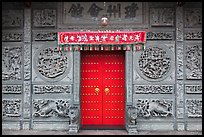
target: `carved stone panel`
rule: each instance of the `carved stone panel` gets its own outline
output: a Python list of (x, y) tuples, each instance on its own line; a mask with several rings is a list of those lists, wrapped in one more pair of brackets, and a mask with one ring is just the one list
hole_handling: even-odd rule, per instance
[(175, 39), (174, 36), (174, 32), (148, 32), (147, 35), (147, 40), (174, 40)]
[(24, 46), (24, 78), (25, 80), (29, 80), (31, 77), (31, 44), (25, 43)]
[(34, 99), (33, 102), (33, 114), (34, 118), (41, 117), (41, 118), (56, 117), (60, 117), (64, 118), (69, 117), (69, 110), (71, 106), (71, 101), (70, 99), (64, 100), (66, 99), (51, 100), (53, 99)]
[(76, 26), (81, 27), (85, 25), (87, 26), (91, 26), (91, 27), (100, 25), (100, 21), (103, 16), (105, 16), (109, 18), (111, 26), (114, 27), (118, 26), (122, 24), (126, 25), (122, 27), (130, 26), (129, 25), (135, 26), (134, 25), (142, 26), (146, 25), (146, 19), (147, 19), (145, 15), (147, 10), (146, 11), (145, 3), (141, 2), (127, 2), (123, 3), (119, 2), (88, 2), (84, 3), (78, 2), (66, 2), (62, 3), (62, 11), (59, 13), (62, 14), (61, 20), (63, 25), (66, 25), (66, 27), (71, 26)]
[(187, 8), (185, 9), (184, 10), (184, 19), (185, 27), (188, 28), (202, 28), (202, 8)]
[(72, 92), (72, 86), (70, 85), (33, 85), (33, 92), (34, 94), (38, 94), (53, 93), (64, 93), (71, 94)]
[(184, 76), (183, 72), (184, 73), (183, 71), (184, 67), (184, 63), (183, 59), (184, 57), (183, 52), (184, 54), (183, 47), (183, 43), (179, 42), (178, 42), (176, 47), (177, 49), (177, 56), (176, 54), (177, 60), (177, 79), (183, 79), (183, 74)]
[(23, 10), (2, 10), (2, 27), (5, 28), (22, 28), (23, 24)]
[(177, 103), (176, 101), (177, 106), (182, 107), (184, 102), (184, 86), (183, 81), (179, 81), (181, 80), (177, 81), (177, 88), (176, 92), (177, 92), (176, 96), (177, 100), (176, 98)]
[(21, 100), (19, 99), (3, 99), (2, 102), (2, 116), (3, 118), (8, 117), (20, 117), (21, 115), (21, 106), (22, 108), (21, 104)]
[(188, 31), (186, 31), (184, 32), (184, 36), (185, 40), (202, 40), (202, 30), (197, 31), (193, 30), (195, 31), (190, 30)]
[(174, 85), (134, 85), (134, 93), (139, 94), (170, 94), (174, 93)]
[(202, 92), (202, 85), (185, 85), (185, 92), (188, 94), (197, 94), (197, 93), (201, 94)]
[(198, 43), (200, 44), (193, 43), (195, 44), (192, 44), (186, 45), (186, 66), (185, 64), (186, 68), (186, 78), (189, 79), (202, 79), (202, 44)]
[(20, 46), (15, 46), (11, 45), (13, 46), (3, 46), (2, 49), (2, 79), (3, 81), (14, 80), (21, 80), (22, 78), (22, 47)]
[(21, 94), (23, 89), (22, 90), (22, 85), (2, 85), (2, 93), (5, 94)]
[(32, 49), (33, 59), (33, 73), (32, 77), (33, 81), (41, 81), (56, 82), (62, 80), (62, 79), (67, 82), (71, 82), (73, 79), (73, 75), (72, 71), (73, 65), (73, 53), (71, 52), (66, 52), (58, 51), (56, 46), (55, 43), (43, 43), (39, 44), (33, 45), (33, 51)]
[(138, 110), (138, 116), (141, 117), (169, 117), (173, 116), (173, 100), (169, 100), (165, 99), (166, 100), (152, 99), (138, 99), (136, 105), (137, 110), (138, 108), (137, 112)]
[(23, 41), (23, 33), (21, 32), (7, 32), (3, 31), (2, 34), (2, 42), (19, 42)]
[(163, 26), (170, 27), (168, 26), (173, 27), (175, 23), (175, 9), (173, 8), (150, 8), (150, 25), (153, 27)]
[(47, 9), (39, 10), (41, 9), (37, 9), (33, 10), (33, 26), (36, 27), (56, 27), (56, 10), (54, 9)]
[[(161, 81), (167, 78), (171, 80), (171, 81), (175, 79), (175, 75), (173, 70), (175, 66), (174, 65), (175, 60), (174, 59), (174, 45), (172, 44), (162, 44), (162, 45), (158, 43), (147, 43), (148, 46), (147, 47), (144, 51), (135, 51), (134, 54), (133, 58), (134, 60), (134, 80), (140, 81), (143, 79), (147, 81), (154, 82)], [(136, 74), (138, 73), (139, 75)]]
[(187, 112), (187, 116), (190, 117), (194, 118), (198, 117), (202, 117), (202, 100), (196, 99), (187, 99), (186, 102)]
[(42, 31), (44, 32), (34, 32), (33, 35), (33, 40), (36, 41), (53, 41), (57, 40), (57, 33), (55, 32), (46, 32)]

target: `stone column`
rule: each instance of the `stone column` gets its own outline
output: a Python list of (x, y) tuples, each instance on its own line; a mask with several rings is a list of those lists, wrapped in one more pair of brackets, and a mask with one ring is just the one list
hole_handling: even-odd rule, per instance
[(31, 116), (31, 81), (31, 46), (31, 8), (25, 8), (24, 11), (24, 53), (23, 51), (24, 57), (24, 77), (23, 92), (23, 124), (22, 128), (25, 129), (30, 129), (31, 127), (31, 122), (30, 124)]
[(184, 86), (183, 79), (184, 81), (183, 74), (183, 67), (184, 63), (183, 50), (183, 7), (178, 7), (177, 5), (176, 10), (176, 45), (176, 65), (177, 69), (176, 76), (176, 109), (176, 129), (179, 130), (185, 130), (184, 113)]

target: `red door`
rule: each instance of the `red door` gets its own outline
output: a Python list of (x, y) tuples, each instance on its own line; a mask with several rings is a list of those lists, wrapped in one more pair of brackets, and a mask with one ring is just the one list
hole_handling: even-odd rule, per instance
[(118, 127), (124, 128), (125, 122), (125, 98), (124, 93), (125, 95), (124, 70), (124, 52), (122, 51), (119, 52), (115, 51), (82, 51), (81, 54), (81, 123), (82, 127), (90, 127), (95, 126), (93, 127), (112, 128), (120, 128)]

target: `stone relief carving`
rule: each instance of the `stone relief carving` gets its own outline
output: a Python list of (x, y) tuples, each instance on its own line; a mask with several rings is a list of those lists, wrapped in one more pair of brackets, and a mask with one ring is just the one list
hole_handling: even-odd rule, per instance
[(134, 92), (137, 94), (143, 93), (144, 94), (172, 94), (174, 91), (174, 86), (172, 85), (135, 85), (134, 88)]
[(34, 94), (38, 94), (53, 93), (66, 93), (70, 94), (72, 93), (72, 89), (71, 85), (33, 85), (33, 90)]
[(139, 70), (142, 74), (141, 76), (145, 78), (148, 78), (149, 80), (153, 79), (154, 80), (160, 79), (166, 75), (170, 70), (171, 64), (171, 60), (170, 55), (168, 55), (166, 51), (161, 48), (157, 47), (150, 47), (146, 49), (142, 53), (140, 57), (138, 62), (139, 64)]
[(54, 32), (35, 32), (33, 38), (35, 41), (53, 41), (57, 40), (57, 34)]
[(23, 39), (23, 33), (19, 32), (2, 32), (2, 42), (21, 42)]
[(198, 117), (202, 117), (202, 100), (194, 99), (187, 99), (186, 101), (187, 105), (186, 103), (187, 109), (187, 113), (188, 117), (194, 117), (192, 118)]
[(33, 115), (35, 117), (44, 117), (42, 118), (51, 117), (68, 117), (69, 115), (69, 110), (71, 106), (70, 101), (71, 100), (62, 100), (64, 99), (58, 100), (52, 100), (40, 99), (36, 99), (34, 100), (33, 101), (34, 112)]
[(21, 94), (22, 92), (22, 85), (2, 85), (2, 93), (5, 94)]
[(136, 120), (137, 120), (138, 111), (137, 113), (137, 108), (135, 107), (128, 107), (127, 114), (127, 121), (126, 119), (127, 123), (127, 130), (129, 134), (137, 134), (138, 133), (137, 128), (137, 124), (136, 126), (137, 122)]
[(21, 80), (22, 78), (21, 74), (22, 72), (22, 47), (18, 46), (12, 46), (8, 47), (10, 46), (6, 46), (2, 48), (2, 80)]
[(194, 93), (192, 94), (198, 93), (202, 93), (202, 85), (185, 85), (185, 92), (188, 93)]
[(184, 17), (185, 23), (185, 27), (190, 28), (194, 28), (198, 27), (202, 28), (202, 9), (200, 8), (186, 8), (184, 11), (185, 15), (184, 13), (185, 19)]
[(64, 53), (60, 51), (60, 53), (57, 49), (57, 47), (44, 47), (38, 50), (39, 52), (36, 53), (34, 57), (34, 66), (35, 70), (39, 77), (40, 77), (44, 80), (48, 81), (53, 82), (60, 80), (67, 76), (72, 66), (71, 61), (71, 53)]
[(30, 77), (31, 73), (30, 75), (31, 71), (30, 73), (31, 69), (30, 71), (31, 64), (30, 66), (31, 62), (31, 58), (30, 60), (31, 56), (31, 45), (29, 44), (24, 44), (24, 78), (25, 80), (29, 80), (31, 76)]
[(23, 25), (23, 10), (3, 10), (2, 13), (2, 27), (22, 27)]
[(19, 99), (3, 99), (2, 102), (2, 116), (3, 118), (8, 117), (20, 117), (21, 115), (21, 111), (20, 113), (21, 109), (21, 100)]
[(186, 31), (184, 34), (185, 41), (186, 40), (202, 40), (202, 31)]
[(202, 79), (202, 46), (200, 45), (194, 45), (190, 46), (187, 46), (186, 53), (186, 75), (187, 79)]
[(33, 13), (33, 23), (34, 27), (55, 27), (56, 25), (56, 10), (52, 9), (45, 9), (43, 10), (34, 10)]
[(150, 8), (150, 14), (151, 22), (151, 26), (174, 26), (174, 16), (175, 12), (173, 8)]
[(172, 116), (173, 114), (172, 109), (172, 105), (173, 101), (171, 100), (164, 100), (154, 99), (150, 100), (146, 99), (138, 99), (137, 102), (136, 106), (138, 110), (138, 116), (143, 117), (165, 117)]
[(182, 106), (183, 104), (184, 90), (184, 86), (183, 81), (177, 81), (177, 92), (176, 96), (177, 100), (177, 106)]
[(176, 21), (177, 19), (176, 24), (176, 40), (179, 41), (183, 41), (183, 8), (181, 7), (177, 7), (176, 10)]
[(79, 108), (77, 107), (70, 107), (69, 114), (68, 112), (70, 120), (69, 125), (69, 131), (68, 129), (69, 134), (74, 134), (78, 132), (79, 128)]
[(148, 32), (147, 35), (147, 40), (173, 40), (174, 38), (173, 39), (173, 35), (174, 37), (173, 32)]
[(177, 43), (177, 79), (183, 79), (183, 65), (184, 67), (183, 62), (183, 44), (181, 43)]
[(28, 118), (29, 120), (30, 116), (30, 111), (31, 113), (30, 109), (31, 103), (30, 104), (31, 94), (31, 82), (29, 81), (24, 81), (24, 93), (23, 100), (24, 100), (23, 104), (24, 102), (23, 107), (23, 114), (24, 118)]

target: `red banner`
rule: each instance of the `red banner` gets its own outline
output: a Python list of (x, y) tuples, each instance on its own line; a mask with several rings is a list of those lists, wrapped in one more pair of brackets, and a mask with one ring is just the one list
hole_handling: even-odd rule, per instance
[(59, 45), (68, 44), (128, 44), (145, 43), (146, 41), (146, 32), (144, 31), (126, 31), (128, 32), (120, 31), (89, 31), (87, 32), (58, 32), (58, 43)]

